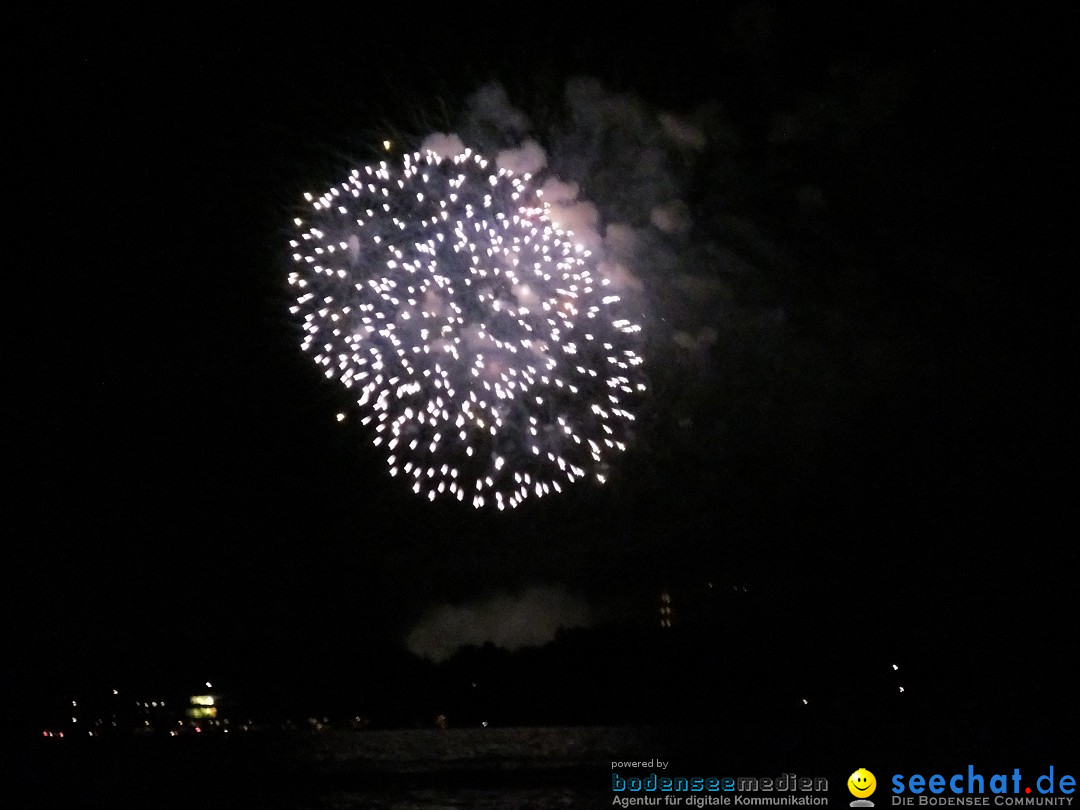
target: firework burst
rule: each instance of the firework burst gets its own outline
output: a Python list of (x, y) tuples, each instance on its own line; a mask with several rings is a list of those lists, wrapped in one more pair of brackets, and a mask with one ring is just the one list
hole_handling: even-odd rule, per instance
[(288, 279), (298, 295), (291, 309), (303, 328), (302, 346), (326, 375), (354, 391), (375, 445), (385, 450), (390, 475), (405, 478), (416, 494), (508, 508), (591, 476), (603, 483), (610, 458), (625, 449), (634, 416), (629, 408), (645, 386), (640, 376), (639, 326), (622, 314), (618, 291), (596, 271), (594, 255), (555, 222), (530, 174), (515, 174), (466, 149), (447, 157), (430, 150), (405, 155), (397, 166), (384, 162), (353, 170), (347, 180), (318, 196), (305, 195), (310, 209), (295, 221), (297, 234), (290, 242), (296, 267)]

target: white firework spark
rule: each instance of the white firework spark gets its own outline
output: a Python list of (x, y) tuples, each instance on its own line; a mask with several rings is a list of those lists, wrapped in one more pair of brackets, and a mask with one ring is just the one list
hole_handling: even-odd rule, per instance
[(318, 196), (305, 195), (311, 209), (294, 223), (299, 233), (290, 242), (296, 267), (288, 279), (299, 295), (290, 311), (302, 321), (303, 346), (325, 373), (356, 392), (375, 445), (385, 449), (390, 475), (405, 477), (414, 491), (432, 500), (442, 496), (505, 509), (592, 475), (603, 483), (610, 457), (624, 450), (632, 421), (631, 402), (645, 387), (640, 375), (639, 326), (620, 313), (620, 296), (608, 280), (596, 275), (592, 254), (556, 223), (529, 175), (494, 168), (481, 156), (466, 149), (447, 158), (431, 150), (404, 155), (399, 167), (383, 162), (352, 171), (347, 180)]

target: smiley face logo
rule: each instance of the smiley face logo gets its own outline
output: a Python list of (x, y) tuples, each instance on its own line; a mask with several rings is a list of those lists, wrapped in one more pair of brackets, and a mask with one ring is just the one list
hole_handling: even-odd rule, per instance
[(866, 798), (873, 794), (876, 788), (876, 778), (872, 773), (864, 768), (860, 768), (852, 773), (847, 782), (848, 788), (851, 794), (857, 798), (862, 799)]

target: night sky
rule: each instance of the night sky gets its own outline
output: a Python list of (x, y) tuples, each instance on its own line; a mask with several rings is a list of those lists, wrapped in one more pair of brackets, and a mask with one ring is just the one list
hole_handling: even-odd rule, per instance
[[(765, 635), (797, 617), (804, 627), (869, 631), (875, 651), (1035, 654), (1053, 683), (1075, 643), (1074, 485), (1064, 278), (1054, 259), (1052, 117), (1069, 99), (1054, 90), (1049, 50), (1037, 46), (1054, 21), (1012, 18), (969, 2), (945, 13), (934, 3), (818, 4), (796, 11), (769, 2), (586, 14), (539, 4), (466, 18), (315, 6), (233, 20), (182, 9), (138, 18), (53, 11), (23, 19), (9, 74), (8, 339), (5, 661), (20, 686), (46, 691), (95, 682), (214, 677), (247, 682), (291, 677), (313, 659), (329, 669), (404, 645), (419, 625), (452, 642), (543, 643), (559, 624), (653, 623), (665, 588), (687, 623), (707, 614), (710, 588), (753, 595), (745, 621)], [(633, 219), (641, 201), (621, 188), (636, 149), (665, 112), (692, 122), (706, 142), (665, 162), (665, 179), (694, 224), (667, 238), (637, 267), (650, 389), (636, 442), (601, 488), (588, 483), (504, 514), (421, 500), (387, 475), (343, 389), (324, 379), (301, 349), (287, 285), (289, 224), (305, 191), (320, 191), (377, 154), (382, 139), (417, 143), (428, 133), (470, 131), (470, 96), (496, 81), (559, 169), (583, 168), (582, 190), (606, 219)], [(566, 115), (566, 84), (580, 77), (619, 112), (592, 164), (578, 151), (580, 123)], [(1024, 690), (1037, 676), (1011, 669), (988, 687)], [(632, 112), (644, 121), (632, 136), (617, 122)], [(531, 617), (511, 632), (497, 616)], [(926, 678), (956, 675), (945, 659)]]

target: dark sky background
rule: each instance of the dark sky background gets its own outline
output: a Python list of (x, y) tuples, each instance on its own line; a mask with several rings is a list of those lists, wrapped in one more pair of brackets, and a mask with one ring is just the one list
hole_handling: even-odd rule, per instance
[[(1052, 642), (1074, 624), (1072, 535), (1074, 488), (1064, 274), (1053, 262), (1052, 111), (1068, 100), (1053, 89), (1051, 54), (1039, 44), (1054, 24), (962, 3), (947, 12), (930, 3), (776, 5), (754, 3), (580, 13), (539, 3), (466, 19), (318, 6), (235, 19), (178, 10), (135, 16), (45, 11), (21, 22), (9, 70), (8, 344), (6, 539), (9, 555), (4, 641), (8, 669), (27, 683), (223, 672), (273, 676), (295, 660), (326, 655), (341, 662), (398, 643), (438, 605), (474, 605), (539, 589), (584, 621), (651, 619), (664, 586), (690, 615), (703, 588), (748, 586), (776, 616), (821, 612), (822, 621), (860, 622), (872, 603), (878, 632), (913, 647), (954, 634), (1008, 652)], [(494, 79), (540, 129), (557, 116), (562, 85), (573, 76), (596, 77), (610, 93), (633, 93), (644, 110), (704, 116), (710, 143), (680, 178), (695, 226), (683, 244), (698, 276), (724, 280), (723, 309), (706, 300), (696, 318), (718, 334), (691, 362), (653, 333), (654, 388), (639, 441), (603, 490), (588, 485), (504, 515), (426, 503), (388, 478), (356, 421), (335, 422), (347, 399), (300, 353), (286, 284), (288, 223), (303, 191), (323, 189), (385, 138), (453, 128), (469, 94)], [(656, 275), (650, 317), (689, 311)]]

